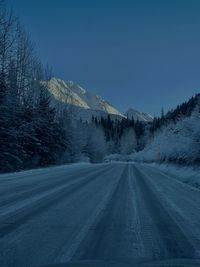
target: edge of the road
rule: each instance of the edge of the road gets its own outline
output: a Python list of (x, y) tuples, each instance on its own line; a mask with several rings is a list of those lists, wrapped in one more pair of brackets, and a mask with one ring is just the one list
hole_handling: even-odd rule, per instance
[(146, 261), (142, 260), (138, 261), (133, 259), (126, 259), (128, 260), (110, 261), (90, 260), (69, 262), (65, 263), (49, 265), (41, 266), (37, 266), (40, 267), (199, 267), (200, 265), (200, 260), (198, 259), (172, 259), (153, 261)]

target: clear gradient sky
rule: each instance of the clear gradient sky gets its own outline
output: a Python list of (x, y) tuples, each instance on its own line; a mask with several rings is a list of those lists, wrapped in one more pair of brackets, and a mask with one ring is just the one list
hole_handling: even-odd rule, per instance
[(195, 93), (200, 92), (200, 0), (194, 0), (76, 0), (6, 0), (9, 6), (12, 6), (15, 13), (20, 16), (22, 22), (30, 33), (37, 47), (38, 54), (44, 63), (51, 65), (55, 76), (67, 80), (72, 80), (78, 83), (83, 87), (100, 95), (108, 100), (121, 111), (124, 112), (130, 107), (153, 114), (159, 114), (162, 106), (166, 110), (185, 100)]

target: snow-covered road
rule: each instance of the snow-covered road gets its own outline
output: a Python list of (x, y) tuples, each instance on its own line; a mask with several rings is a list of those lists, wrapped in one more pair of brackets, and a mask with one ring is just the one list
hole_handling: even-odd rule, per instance
[[(154, 167), (138, 164), (114, 163), (110, 164), (99, 164), (95, 165), (85, 164), (66, 166), (22, 172), (22, 173), (0, 175), (0, 266), (5, 267), (9, 266), (22, 267), (44, 265), (73, 261), (86, 260), (95, 260), (98, 267), (98, 260), (105, 260), (123, 262), (138, 262), (179, 258), (196, 259), (200, 258), (200, 191), (169, 176)], [(195, 266), (200, 266), (199, 260)]]

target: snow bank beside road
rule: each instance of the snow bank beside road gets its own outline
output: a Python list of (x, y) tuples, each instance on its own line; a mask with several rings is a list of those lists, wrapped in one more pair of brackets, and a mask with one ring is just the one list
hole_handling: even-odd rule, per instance
[(199, 109), (195, 109), (190, 117), (182, 118), (176, 123), (171, 123), (157, 131), (145, 148), (141, 151), (135, 154), (135, 160), (147, 162), (170, 162), (186, 164), (190, 165), (195, 164), (199, 164), (200, 160), (200, 116)]
[(124, 155), (126, 154), (109, 154), (111, 155), (107, 155), (104, 159), (103, 161), (106, 162), (129, 162), (134, 161), (135, 157), (134, 159), (134, 154)]
[(153, 163), (149, 164), (145, 163), (146, 166), (149, 166), (160, 170), (167, 174), (169, 177), (169, 175), (177, 179), (182, 182), (186, 183), (190, 185), (200, 189), (200, 167), (185, 166), (173, 164), (161, 164)]

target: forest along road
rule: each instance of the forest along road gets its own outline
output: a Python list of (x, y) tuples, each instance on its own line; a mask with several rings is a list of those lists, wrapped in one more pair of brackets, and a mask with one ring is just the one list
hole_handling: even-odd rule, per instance
[(11, 266), (37, 266), (71, 261), (88, 260), (134, 260), (139, 261), (178, 258), (200, 258), (200, 191), (183, 183), (153, 167), (141, 164), (112, 163), (95, 165), (85, 164), (64, 166), (0, 175), (0, 266), (4, 267)]

